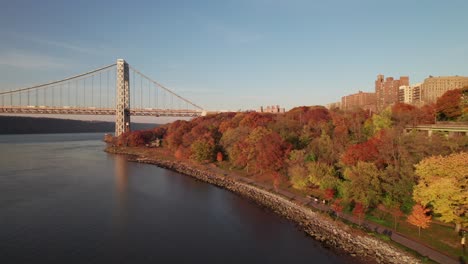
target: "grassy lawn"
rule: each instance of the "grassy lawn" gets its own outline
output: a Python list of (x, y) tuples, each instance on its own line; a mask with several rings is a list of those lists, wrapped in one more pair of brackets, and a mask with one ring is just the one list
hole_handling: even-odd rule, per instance
[[(421, 229), (421, 236), (418, 235), (418, 228), (410, 224), (402, 217), (397, 225), (397, 231), (405, 236), (410, 238), (444, 253), (450, 256), (457, 258), (461, 255), (461, 251), (460, 238), (454, 230), (454, 228), (432, 222), (428, 229)], [(384, 214), (374, 211), (366, 216), (366, 219), (376, 223), (393, 229), (394, 225), (394, 221), (392, 216), (388, 214)]]

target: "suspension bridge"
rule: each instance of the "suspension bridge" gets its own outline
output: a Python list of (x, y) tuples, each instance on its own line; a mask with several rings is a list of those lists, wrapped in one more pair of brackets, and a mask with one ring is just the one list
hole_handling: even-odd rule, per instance
[(130, 116), (198, 117), (206, 113), (203, 108), (177, 94), (161, 84), (153, 80), (131, 66), (124, 59), (120, 59), (115, 63), (88, 72), (56, 81), (24, 88), (7, 91), (0, 91), (0, 113), (21, 114), (106, 115), (116, 115), (115, 137), (130, 130)]

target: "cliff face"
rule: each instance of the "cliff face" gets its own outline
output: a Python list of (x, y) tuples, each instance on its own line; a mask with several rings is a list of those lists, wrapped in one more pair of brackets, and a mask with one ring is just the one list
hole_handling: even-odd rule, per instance
[[(0, 134), (27, 134), (50, 133), (75, 133), (98, 132), (114, 132), (115, 128), (115, 124), (113, 122), (93, 121), (87, 121), (63, 119), (49, 118), (24, 117), (20, 116), (0, 116)], [(136, 123), (132, 125), (132, 129), (136, 130), (149, 129), (156, 127), (159, 124), (144, 124)]]

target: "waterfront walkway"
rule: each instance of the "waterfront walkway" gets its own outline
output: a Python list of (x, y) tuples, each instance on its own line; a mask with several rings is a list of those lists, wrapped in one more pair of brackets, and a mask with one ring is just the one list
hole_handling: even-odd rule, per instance
[[(346, 214), (340, 214), (340, 217), (350, 222), (363, 227), (368, 230), (381, 234), (385, 234), (393, 241), (419, 253), (419, 254), (439, 263), (448, 264), (457, 264), (464, 263), (461, 259), (457, 260), (423, 244), (405, 236), (387, 227), (362, 219), (360, 224), (354, 216)], [(328, 205), (324, 204), (319, 201), (317, 202), (312, 198), (308, 198), (294, 194), (290, 192), (280, 189), (275, 190), (272, 184), (260, 183), (248, 178), (237, 175), (233, 173), (227, 173), (223, 170), (218, 168), (210, 168), (216, 170), (217, 173), (233, 178), (237, 181), (247, 183), (280, 195), (298, 204), (326, 213), (333, 211)]]

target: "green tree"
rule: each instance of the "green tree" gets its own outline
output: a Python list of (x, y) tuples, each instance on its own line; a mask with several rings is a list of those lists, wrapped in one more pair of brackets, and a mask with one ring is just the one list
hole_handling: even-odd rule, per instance
[(382, 190), (381, 190), (379, 177), (378, 177), (381, 173), (376, 166), (372, 163), (358, 161), (357, 165), (346, 168), (344, 172), (344, 176), (346, 180), (343, 184), (343, 188), (344, 196), (347, 200), (351, 201), (353, 200), (362, 204), (366, 208), (372, 206), (377, 205), (381, 197)]
[(370, 126), (372, 127), (366, 127), (365, 126), (366, 131), (368, 131), (373, 135), (383, 129), (386, 129), (392, 126), (392, 113), (390, 108), (387, 108), (378, 114), (374, 114), (371, 119), (372, 123), (365, 122), (367, 126), (371, 125)]
[(294, 188), (298, 189), (302, 189), (306, 188), (309, 184), (308, 173), (305, 163), (305, 150), (293, 150), (289, 153), (288, 166), (288, 173), (291, 182)]
[(210, 162), (214, 160), (215, 150), (215, 146), (213, 142), (205, 140), (196, 140), (191, 146), (191, 159), (192, 159), (198, 162)]
[(431, 204), (434, 212), (441, 215), (440, 220), (449, 223), (455, 223), (457, 232), (462, 225), (467, 223), (468, 199), (468, 152), (460, 152), (445, 157), (439, 156), (434, 156), (424, 159), (416, 165), (416, 175), (419, 176), (419, 182), (414, 188), (413, 198), (416, 201), (426, 205)]
[(311, 162), (307, 164), (308, 176), (309, 182), (315, 185), (320, 187), (322, 189), (336, 189), (339, 184), (339, 179), (335, 176), (336, 172), (333, 166), (327, 164), (322, 162)]

